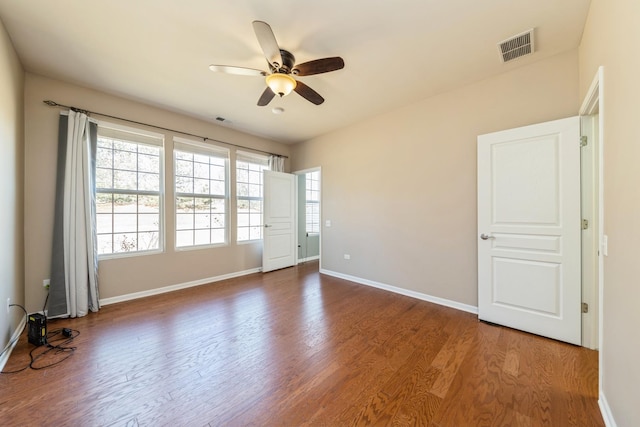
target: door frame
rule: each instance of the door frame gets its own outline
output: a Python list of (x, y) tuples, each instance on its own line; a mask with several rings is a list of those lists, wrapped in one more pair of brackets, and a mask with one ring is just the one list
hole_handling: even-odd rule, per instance
[[(319, 269), (322, 270), (322, 232), (323, 226), (322, 213), (323, 185), (322, 183), (323, 179), (322, 168), (320, 166), (309, 168), (296, 171), (292, 173), (297, 176), (302, 175), (306, 175), (306, 173), (313, 172), (317, 171), (320, 172), (320, 190), (319, 188), (320, 193), (319, 208), (320, 215), (319, 222), (320, 220), (319, 233), (319, 254), (318, 252)], [(304, 219), (298, 217), (298, 210), (296, 210), (296, 213), (298, 224)], [(298, 248), (299, 243), (298, 238), (298, 234), (296, 231), (296, 248)], [(296, 194), (298, 190), (298, 181), (296, 178)], [(296, 256), (296, 264), (298, 259)], [(300, 202), (298, 199), (298, 203)]]
[[(597, 156), (598, 172), (598, 194), (596, 199), (598, 215), (598, 246), (600, 254), (598, 258), (597, 290), (583, 288), (583, 292), (594, 292), (598, 299), (598, 328), (596, 333), (593, 327), (593, 320), (583, 323), (583, 330), (586, 336), (593, 337), (589, 346), (583, 343), (584, 347), (595, 348), (596, 341), (599, 352), (599, 394), (602, 395), (603, 380), (602, 375), (603, 369), (601, 356), (603, 349), (603, 290), (605, 285), (604, 280), (604, 256), (606, 256), (607, 249), (604, 243), (606, 238), (604, 230), (604, 119), (604, 67), (600, 66), (597, 71), (587, 92), (580, 109), (580, 115), (590, 116), (598, 113), (597, 129), (598, 150), (593, 154)], [(597, 332), (597, 339), (594, 338)]]

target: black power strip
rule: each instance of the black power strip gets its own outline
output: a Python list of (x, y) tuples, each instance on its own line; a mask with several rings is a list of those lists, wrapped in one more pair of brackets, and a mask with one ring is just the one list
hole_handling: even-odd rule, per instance
[(47, 344), (47, 320), (45, 315), (37, 313), (35, 313), (28, 316), (28, 342), (36, 346), (39, 346)]

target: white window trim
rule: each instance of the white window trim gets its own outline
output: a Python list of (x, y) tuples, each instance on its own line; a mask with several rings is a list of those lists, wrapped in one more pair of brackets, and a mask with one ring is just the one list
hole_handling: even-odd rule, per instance
[[(173, 145), (172, 157), (173, 165), (172, 176), (174, 197), (173, 198), (174, 230), (174, 250), (178, 252), (200, 250), (230, 246), (230, 210), (231, 206), (230, 193), (230, 149), (177, 136), (173, 138)], [(197, 196), (197, 193), (178, 193), (176, 187), (176, 173), (175, 150), (182, 151), (209, 156), (216, 156), (225, 159), (225, 212), (224, 216), (225, 220), (224, 239), (224, 243), (219, 243), (183, 246), (177, 246), (177, 219), (176, 198), (182, 195), (190, 195)], [(211, 195), (201, 195), (203, 196), (212, 197)], [(213, 196), (213, 198), (221, 198), (218, 196)]]
[[(159, 228), (158, 249), (139, 251), (110, 253), (97, 255), (99, 260), (105, 260), (161, 254), (165, 252), (166, 244), (165, 195), (165, 168), (166, 170), (164, 135), (160, 133), (140, 129), (104, 121), (100, 120), (96, 120), (98, 127), (98, 137), (102, 136), (119, 139), (128, 140), (132, 142), (156, 146), (160, 147), (159, 156), (159, 189), (158, 193), (159, 197)], [(131, 190), (131, 194), (147, 194), (147, 192), (138, 192)], [(120, 190), (119, 193), (127, 193), (127, 190)], [(149, 192), (148, 195), (155, 195), (156, 193)], [(96, 195), (100, 193), (96, 188)]]

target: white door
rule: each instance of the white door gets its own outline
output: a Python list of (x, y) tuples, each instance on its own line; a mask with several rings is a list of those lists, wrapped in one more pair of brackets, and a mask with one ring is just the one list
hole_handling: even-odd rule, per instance
[(264, 171), (264, 176), (263, 241), (263, 262), (262, 271), (265, 272), (295, 265), (296, 253), (295, 210), (296, 206), (295, 175), (280, 172)]
[(579, 345), (581, 341), (581, 240), (580, 195), (580, 117), (575, 117), (478, 136), (478, 301), (479, 319)]

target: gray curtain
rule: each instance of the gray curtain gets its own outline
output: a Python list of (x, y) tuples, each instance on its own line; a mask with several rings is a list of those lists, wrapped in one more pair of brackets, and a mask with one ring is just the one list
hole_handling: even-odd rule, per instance
[(99, 307), (97, 272), (98, 264), (95, 225), (95, 168), (97, 141), (97, 123), (92, 121), (82, 112), (71, 111), (61, 113), (59, 124), (56, 192), (51, 270), (48, 310), (48, 317), (82, 317), (90, 311), (98, 311)]

